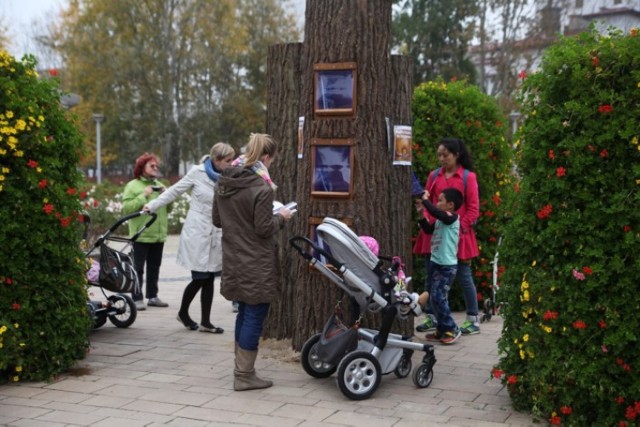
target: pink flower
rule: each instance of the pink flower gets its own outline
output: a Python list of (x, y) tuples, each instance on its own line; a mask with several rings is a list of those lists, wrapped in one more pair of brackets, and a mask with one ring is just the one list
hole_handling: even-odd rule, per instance
[(584, 274), (575, 269), (572, 270), (573, 277), (577, 279), (582, 281), (586, 278)]

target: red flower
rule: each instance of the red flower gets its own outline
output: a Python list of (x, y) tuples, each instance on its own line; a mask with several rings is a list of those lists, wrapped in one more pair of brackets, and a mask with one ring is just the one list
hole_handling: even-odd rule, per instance
[(589, 275), (593, 274), (593, 270), (588, 266), (584, 266), (582, 269), (582, 270), (585, 275)]
[(43, 211), (48, 215), (53, 211), (54, 207), (52, 204), (45, 204), (43, 207)]
[(603, 149), (600, 153), (600, 157), (604, 159), (605, 158), (608, 156), (608, 151), (605, 149)]
[(48, 70), (48, 74), (52, 77), (57, 77), (58, 75), (58, 70), (54, 68)]
[(94, 200), (93, 203), (93, 207), (96, 208), (99, 206), (99, 202), (98, 200)]
[(625, 421), (621, 421), (618, 423), (618, 427), (628, 427), (628, 425)]
[(518, 75), (519, 78), (523, 80), (526, 79), (527, 75), (526, 71), (524, 70), (522, 70)]
[(550, 149), (548, 153), (548, 155), (549, 159), (553, 160), (555, 159), (555, 155), (554, 150)]
[(493, 371), (492, 373), (494, 378), (498, 379), (502, 377), (504, 373), (504, 371), (500, 369), (494, 367)]
[(12, 283), (12, 279), (8, 277), (7, 277), (5, 281), (7, 285), (11, 285)]
[(67, 227), (71, 223), (72, 219), (71, 215), (70, 217), (61, 218), (60, 221), (61, 225), (63, 228)]
[(543, 219), (549, 217), (553, 209), (551, 204), (547, 204), (539, 210), (538, 209), (537, 216), (539, 219)]
[(627, 372), (631, 372), (631, 366), (625, 363), (623, 366), (623, 370)]
[(598, 67), (599, 63), (599, 58), (596, 56), (594, 56), (590, 59), (592, 59), (592, 63), (594, 67)]
[(80, 200), (84, 200), (86, 198), (87, 194), (85, 191), (81, 191), (83, 192), (80, 192), (79, 198)]
[(45, 188), (47, 184), (47, 180), (46, 179), (42, 179), (38, 184), (39, 189), (40, 188), (43, 189)]
[(566, 172), (566, 169), (563, 167), (559, 167), (556, 169), (556, 173), (557, 177), (560, 177), (565, 176)]
[(634, 421), (635, 419), (638, 414), (633, 406), (629, 406), (626, 410), (625, 415), (626, 418), (631, 421)]
[(38, 167), (38, 163), (34, 160), (29, 160), (27, 164), (28, 167), (32, 168), (36, 168)]
[(615, 402), (619, 404), (623, 404), (625, 400), (622, 396), (619, 396), (615, 398)]
[(598, 324), (601, 329), (605, 329), (607, 326), (606, 322), (604, 320), (600, 320), (598, 323)]
[(549, 423), (552, 425), (560, 425), (562, 422), (561, 418), (558, 416), (553, 416), (549, 419)]
[(623, 227), (623, 231), (626, 233), (630, 231), (631, 231), (631, 227), (628, 225), (626, 225)]
[(608, 114), (612, 112), (613, 111), (613, 107), (609, 104), (603, 104), (598, 107), (598, 112), (602, 114)]
[(584, 321), (580, 320), (575, 320), (572, 325), (574, 329), (586, 329), (587, 327), (586, 323)]
[(21, 310), (19, 309), (21, 308), (20, 304), (14, 302), (12, 305), (12, 309), (15, 311)]
[(543, 319), (546, 321), (555, 320), (558, 318), (558, 313), (553, 311), (547, 310), (543, 315)]
[(491, 198), (495, 205), (498, 206), (500, 205), (501, 201), (500, 195), (494, 194)]
[(495, 125), (499, 128), (502, 127), (502, 122), (500, 121), (496, 121)]
[(74, 188), (68, 188), (66, 191), (67, 194), (72, 195), (76, 194), (77, 190)]
[(625, 364), (624, 360), (620, 358), (617, 358), (616, 360), (616, 364), (619, 366), (621, 366)]
[(512, 385), (516, 384), (517, 380), (517, 376), (515, 375), (510, 375), (507, 379), (507, 383), (511, 385)]
[(563, 406), (560, 408), (560, 412), (564, 415), (570, 415), (572, 412), (572, 408), (568, 406)]

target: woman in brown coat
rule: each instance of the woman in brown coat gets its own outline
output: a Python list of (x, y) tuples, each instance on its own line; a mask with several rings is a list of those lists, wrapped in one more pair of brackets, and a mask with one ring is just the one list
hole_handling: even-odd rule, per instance
[(270, 179), (268, 169), (276, 156), (277, 146), (268, 134), (252, 134), (247, 147), (247, 154), (234, 162), (234, 166), (225, 170), (218, 181), (213, 210), (213, 224), (223, 230), (222, 241), (223, 269), (221, 287), (221, 293), (226, 299), (239, 302), (235, 331), (236, 352), (235, 356), (234, 387), (236, 391), (266, 388), (272, 386), (272, 381), (263, 380), (256, 376), (254, 366), (258, 351), (258, 345), (270, 304), (277, 297), (280, 287), (276, 247), (273, 237), (293, 215), (286, 207), (273, 216), (274, 191), (277, 187)]

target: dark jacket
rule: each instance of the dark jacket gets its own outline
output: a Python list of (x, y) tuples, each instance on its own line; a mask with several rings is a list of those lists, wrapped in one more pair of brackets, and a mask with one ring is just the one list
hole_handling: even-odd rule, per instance
[(264, 179), (248, 169), (241, 167), (232, 167), (225, 170), (219, 180), (215, 194), (212, 216), (214, 225), (222, 228), (222, 241), (223, 269), (221, 285), (221, 293), (227, 300), (240, 301), (250, 304), (269, 303), (276, 299), (280, 291), (280, 275), (276, 243), (273, 237), (283, 226), (285, 220), (279, 215), (273, 215), (274, 192)]

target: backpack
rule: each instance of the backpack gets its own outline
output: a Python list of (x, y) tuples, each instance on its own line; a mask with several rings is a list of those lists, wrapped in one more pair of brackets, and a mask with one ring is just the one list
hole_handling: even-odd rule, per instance
[[(470, 171), (465, 168), (463, 174), (463, 192), (464, 190), (463, 199), (466, 195), (467, 185), (467, 178), (469, 174)], [(431, 183), (433, 182), (432, 177), (434, 177), (438, 175), (441, 168), (442, 167), (437, 167), (428, 177), (427, 183), (426, 187), (429, 188)]]

